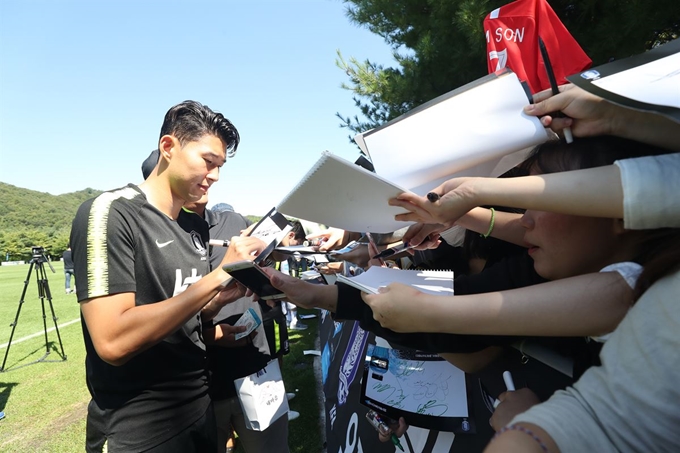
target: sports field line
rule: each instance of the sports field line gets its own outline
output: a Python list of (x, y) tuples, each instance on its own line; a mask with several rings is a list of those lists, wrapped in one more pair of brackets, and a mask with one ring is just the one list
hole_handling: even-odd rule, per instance
[[(17, 339), (12, 340), (12, 344), (14, 344), (22, 342), (45, 334), (44, 330), (27, 336)], [(80, 321), (80, 317), (62, 324), (58, 325), (58, 328), (62, 328)], [(0, 349), (6, 348), (9, 344), (9, 342), (0, 345)], [(48, 333), (54, 331), (55, 329), (54, 327), (46, 329)]]

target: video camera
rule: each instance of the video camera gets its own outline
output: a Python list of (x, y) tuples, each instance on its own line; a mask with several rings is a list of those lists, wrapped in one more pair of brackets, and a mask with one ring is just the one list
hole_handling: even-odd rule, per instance
[(39, 266), (43, 263), (47, 263), (53, 273), (55, 273), (55, 269), (45, 255), (45, 248), (41, 246), (31, 246), (32, 258), (32, 262), (38, 263)]

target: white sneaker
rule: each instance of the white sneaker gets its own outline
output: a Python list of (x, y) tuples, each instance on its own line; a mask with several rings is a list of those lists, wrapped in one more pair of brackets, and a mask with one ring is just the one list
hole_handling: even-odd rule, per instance
[(296, 394), (297, 393), (288, 392), (287, 394), (286, 392), (287, 400), (289, 401), (295, 398)]
[(300, 413), (296, 411), (290, 410), (288, 412), (288, 420), (291, 421), (297, 419), (300, 415)]

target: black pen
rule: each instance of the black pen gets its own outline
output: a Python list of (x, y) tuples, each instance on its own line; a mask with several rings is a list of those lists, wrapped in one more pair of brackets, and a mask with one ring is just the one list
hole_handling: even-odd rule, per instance
[[(556, 80), (553, 68), (552, 67), (547, 50), (543, 41), (540, 36), (538, 37), (539, 47), (546, 70), (547, 74), (551, 87), (552, 94), (555, 95), (559, 94), (559, 89)], [(563, 131), (565, 138), (566, 143), (573, 143), (573, 135), (570, 127), (565, 127)], [(563, 116), (560, 112), (557, 116)]]
[(229, 247), (230, 243), (230, 241), (228, 240), (210, 239), (209, 241), (209, 245), (223, 247)]
[(432, 204), (440, 199), (440, 195), (434, 192), (430, 192), (427, 194), (427, 198)]
[(378, 254), (372, 257), (372, 259), (382, 259), (402, 252), (407, 250), (414, 249), (417, 245), (408, 245), (408, 243), (405, 243), (401, 246), (397, 246), (392, 248), (386, 249)]

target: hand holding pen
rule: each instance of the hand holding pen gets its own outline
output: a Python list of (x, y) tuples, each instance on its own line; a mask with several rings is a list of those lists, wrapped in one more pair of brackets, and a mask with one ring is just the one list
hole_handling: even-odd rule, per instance
[(489, 421), (491, 426), (497, 431), (505, 426), (517, 415), (524, 412), (533, 406), (541, 402), (534, 392), (527, 388), (522, 388), (517, 391), (509, 371), (504, 371), (503, 376), (508, 391), (501, 393), (494, 404), (495, 411)]
[[(617, 106), (572, 84), (567, 84), (559, 87), (557, 95), (550, 89), (533, 94), (534, 104), (525, 105), (524, 112), (528, 115), (539, 117), (542, 125), (557, 132), (570, 125), (574, 136), (583, 137), (611, 134), (618, 117), (620, 117), (622, 107)], [(552, 112), (563, 112), (566, 116), (553, 116)]]
[[(403, 417), (400, 417), (398, 422), (381, 416), (373, 410), (369, 410), (366, 415), (366, 418), (369, 422), (379, 434), (379, 437), (382, 442), (390, 441), (403, 452), (404, 449), (399, 439), (404, 433), (408, 427)], [(396, 426), (396, 432), (391, 428), (388, 424)]]
[(403, 252), (415, 249), (419, 245), (411, 245), (407, 242), (403, 242), (402, 244), (391, 248), (386, 249), (379, 253), (373, 256), (372, 259), (384, 259)]
[[(504, 371), (503, 375), (503, 379), (505, 383), (507, 392), (508, 391), (516, 391), (516, 390), (512, 376), (510, 372), (508, 371)], [(493, 405), (494, 409), (497, 408), (501, 401), (500, 399), (496, 399)]]
[(461, 186), (473, 183), (476, 178), (466, 177), (461, 177), (448, 180), (439, 186), (434, 188), (424, 197), (411, 192), (404, 192), (388, 201), (389, 205), (400, 207), (410, 212), (394, 216), (396, 220), (418, 222), (428, 224), (440, 224), (446, 229), (452, 227), (459, 218), (478, 205), (472, 197), (474, 192), (461, 190)]
[[(370, 232), (366, 232), (365, 235), (369, 241), (368, 248), (369, 254), (373, 260), (377, 260), (377, 266), (383, 266), (385, 265), (384, 261), (380, 255), (376, 244)], [(369, 265), (376, 265), (376, 263), (371, 263), (369, 260)]]

